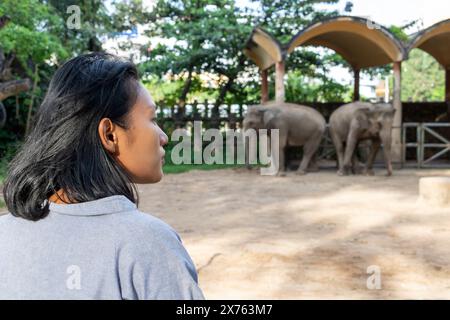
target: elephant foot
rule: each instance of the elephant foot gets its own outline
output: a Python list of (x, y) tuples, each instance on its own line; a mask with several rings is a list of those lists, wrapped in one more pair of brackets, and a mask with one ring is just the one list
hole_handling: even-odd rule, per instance
[(367, 169), (369, 170), (365, 170), (364, 173), (366, 176), (373, 176), (375, 175), (373, 169)]
[(388, 171), (385, 175), (387, 177), (388, 177), (392, 176), (392, 172)]
[(356, 168), (352, 168), (352, 173), (358, 175), (363, 173), (363, 168), (361, 167), (354, 167)]
[(319, 171), (319, 167), (316, 161), (311, 161), (307, 167), (306, 171), (309, 172), (317, 172)]
[(285, 177), (286, 176), (286, 172), (284, 171), (280, 171), (275, 175), (281, 177)]
[(350, 173), (350, 169), (349, 167), (345, 167), (343, 168), (338, 170), (338, 175), (341, 176), (348, 176)]
[(296, 173), (296, 175), (304, 175), (307, 173), (303, 170), (297, 170)]

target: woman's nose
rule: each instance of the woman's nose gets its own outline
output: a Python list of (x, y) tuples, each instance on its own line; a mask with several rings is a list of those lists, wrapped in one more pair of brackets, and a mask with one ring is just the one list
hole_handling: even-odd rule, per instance
[(161, 146), (165, 146), (168, 142), (168, 136), (161, 130), (160, 138), (160, 142)]

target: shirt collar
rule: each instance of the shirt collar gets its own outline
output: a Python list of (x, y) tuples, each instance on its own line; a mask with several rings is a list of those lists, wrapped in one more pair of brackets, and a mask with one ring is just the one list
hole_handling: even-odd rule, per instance
[(50, 212), (52, 212), (69, 215), (86, 216), (92, 216), (110, 214), (128, 211), (136, 210), (137, 208), (136, 204), (131, 201), (123, 195), (114, 195), (90, 201), (77, 203), (67, 204), (58, 204), (53, 202), (49, 202), (49, 208)]

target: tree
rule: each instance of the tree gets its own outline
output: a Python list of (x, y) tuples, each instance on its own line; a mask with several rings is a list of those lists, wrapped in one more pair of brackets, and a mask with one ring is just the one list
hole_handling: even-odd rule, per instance
[[(105, 5), (105, 1), (99, 0), (41, 0), (45, 3), (64, 21), (59, 29), (55, 30), (61, 40), (63, 46), (68, 49), (73, 54), (78, 54), (89, 51), (103, 51), (101, 38), (111, 36), (112, 32), (119, 28), (113, 24), (114, 18), (109, 13)], [(69, 16), (67, 12), (68, 6), (77, 6), (80, 11), (80, 28), (69, 28), (65, 25)]]
[[(338, 15), (336, 11), (321, 11), (314, 8), (317, 3), (335, 4), (337, 0), (320, 1), (308, 0), (292, 2), (278, 0), (274, 1), (258, 0), (260, 8), (256, 10), (237, 6), (235, 1), (229, 0), (179, 0), (175, 1), (159, 0), (152, 11), (148, 16), (150, 22), (147, 27), (146, 36), (173, 40), (175, 45), (160, 44), (151, 50), (150, 54), (145, 53), (148, 48), (144, 48), (143, 55), (148, 54), (148, 59), (141, 67), (144, 72), (162, 76), (167, 73), (184, 75), (184, 84), (179, 96), (179, 105), (184, 106), (192, 84), (192, 78), (193, 74), (209, 73), (217, 75), (219, 80), (217, 97), (215, 101), (215, 109), (224, 102), (230, 100), (230, 96), (242, 98), (247, 102), (245, 95), (249, 98), (254, 99), (255, 91), (259, 93), (255, 78), (259, 69), (243, 54), (244, 46), (253, 28), (259, 25), (268, 30), (276, 37), (287, 41), (290, 37), (308, 24), (328, 16)], [(287, 68), (306, 70), (312, 65), (324, 67), (314, 52), (301, 50), (292, 54), (287, 63)]]
[(3, 0), (0, 4), (0, 19), (2, 22), (0, 28), (0, 102), (10, 96), (20, 94), (18, 93), (30, 90), (33, 82), (31, 98), (28, 107), (28, 114), (26, 127), (28, 132), (31, 122), (31, 116), (35, 98), (39, 76), (39, 65), (45, 63), (46, 59), (62, 57), (66, 55), (66, 52), (55, 35), (42, 31), (54, 29), (61, 21), (58, 16), (54, 15), (51, 9), (35, 0), (29, 0), (26, 2), (19, 2), (11, 0)]
[(431, 56), (425, 52), (418, 49), (413, 49), (409, 55), (409, 59), (402, 64), (402, 101), (409, 101), (417, 102), (428, 101), (444, 101), (445, 83), (445, 73), (443, 67)]
[[(114, 14), (110, 17), (103, 1), (97, 0), (25, 0), (21, 1), (9, 0), (1, 0), (0, 5), (0, 102), (11, 96), (16, 96), (20, 93), (31, 91), (26, 98), (16, 99), (16, 117), (19, 113), (18, 106), (22, 102), (28, 105), (25, 128), (25, 135), (29, 132), (34, 110), (38, 106), (53, 73), (58, 65), (67, 58), (88, 51), (103, 51), (101, 42), (105, 37), (112, 36), (114, 30), (122, 30), (127, 27), (116, 25), (120, 22)], [(77, 29), (70, 29), (67, 24), (67, 20), (70, 15), (66, 10), (73, 5), (79, 6), (81, 26)], [(0, 107), (0, 114), (6, 114), (5, 109)], [(0, 124), (6, 122), (4, 118), (0, 120)]]

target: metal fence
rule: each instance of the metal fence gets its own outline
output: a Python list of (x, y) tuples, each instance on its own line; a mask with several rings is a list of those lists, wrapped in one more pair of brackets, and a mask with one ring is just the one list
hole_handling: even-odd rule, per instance
[[(433, 168), (450, 167), (450, 122), (404, 122), (402, 126), (402, 163), (404, 167)], [(158, 114), (158, 121), (165, 131), (170, 133), (172, 129), (192, 127), (193, 121), (202, 121), (203, 128), (218, 128), (235, 129), (240, 128), (247, 108), (247, 104), (237, 104), (214, 106), (214, 103), (207, 101), (194, 101), (194, 103), (188, 104), (183, 108), (175, 106), (160, 108)], [(448, 106), (446, 103), (403, 103), (408, 107), (404, 109), (403, 121), (414, 117), (433, 120), (438, 113), (445, 111)], [(319, 150), (318, 159), (335, 160), (336, 156), (334, 146), (329, 135), (328, 124), (327, 129)], [(341, 103), (308, 103), (313, 107), (320, 111), (327, 119), (332, 111), (338, 107)], [(362, 150), (368, 146), (361, 146)]]
[[(415, 166), (418, 168), (435, 168), (450, 167), (450, 162), (449, 158), (450, 154), (450, 123), (427, 123), (411, 122), (409, 123), (403, 123), (402, 131), (403, 147), (402, 158), (404, 166)], [(415, 149), (416, 158), (415, 160), (407, 159), (408, 148)], [(412, 136), (416, 136), (415, 141), (411, 141)]]
[(247, 109), (247, 104), (223, 104), (217, 107), (212, 103), (207, 101), (201, 102), (195, 101), (191, 104), (187, 104), (183, 107), (175, 106), (160, 108), (157, 117), (163, 128), (170, 131), (170, 128), (182, 128), (187, 126), (194, 121), (202, 121), (205, 128), (220, 128), (224, 127), (232, 129), (239, 127), (243, 119), (243, 115)]

